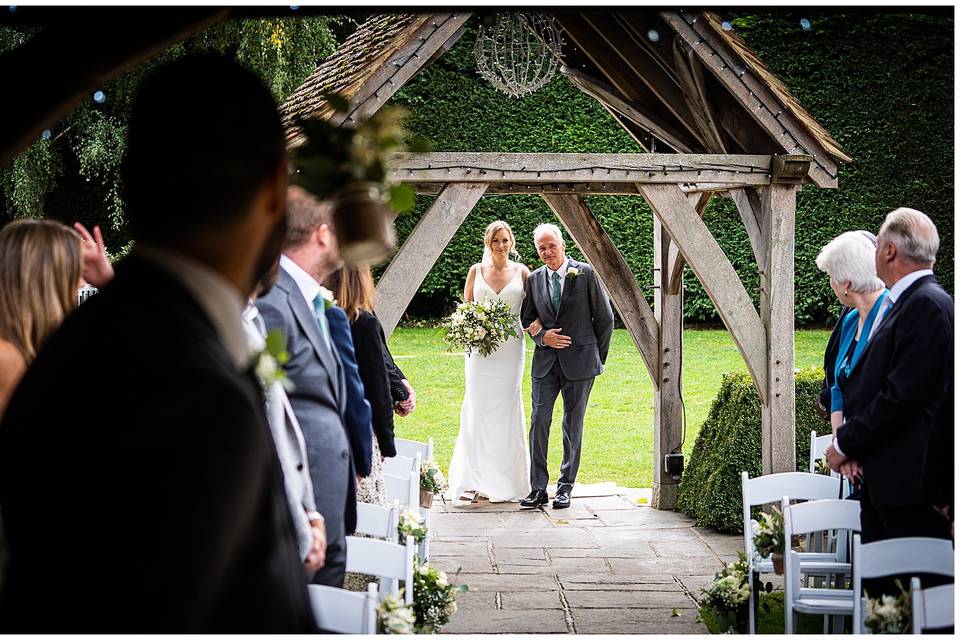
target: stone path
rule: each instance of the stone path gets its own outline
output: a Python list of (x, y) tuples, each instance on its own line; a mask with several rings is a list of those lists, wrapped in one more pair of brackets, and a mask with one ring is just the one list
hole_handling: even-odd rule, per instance
[(452, 575), (461, 569), (454, 582), (467, 584), (471, 589), (458, 597), (459, 609), (443, 633), (707, 633), (703, 625), (696, 622), (697, 612), (694, 596), (724, 563), (735, 560), (743, 539), (694, 527), (691, 520), (679, 513), (650, 509), (650, 490), (617, 488), (613, 483), (577, 486), (571, 508), (559, 512), (552, 509), (520, 510), (516, 504), (492, 504), (486, 501), (458, 509), (439, 500), (433, 507), (432, 520), (431, 563)]

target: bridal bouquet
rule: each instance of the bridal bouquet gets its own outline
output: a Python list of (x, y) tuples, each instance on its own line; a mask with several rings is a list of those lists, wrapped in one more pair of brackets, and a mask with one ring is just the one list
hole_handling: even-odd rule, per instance
[(447, 332), (445, 339), (450, 345), (464, 348), (468, 353), (474, 351), (485, 357), (491, 354), (509, 337), (519, 337), (517, 330), (517, 317), (512, 314), (510, 305), (496, 297), (479, 301), (460, 303), (453, 314), (444, 321), (443, 325)]

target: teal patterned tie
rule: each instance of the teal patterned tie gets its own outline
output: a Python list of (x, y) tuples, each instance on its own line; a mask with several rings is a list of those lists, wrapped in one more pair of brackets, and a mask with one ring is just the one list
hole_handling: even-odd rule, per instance
[(314, 299), (313, 303), (315, 310), (315, 314), (325, 343), (328, 349), (332, 350), (329, 326), (325, 313), (326, 308), (324, 299), (319, 292)]
[(561, 296), (560, 277), (557, 272), (552, 272), (552, 300), (555, 311), (559, 310)]

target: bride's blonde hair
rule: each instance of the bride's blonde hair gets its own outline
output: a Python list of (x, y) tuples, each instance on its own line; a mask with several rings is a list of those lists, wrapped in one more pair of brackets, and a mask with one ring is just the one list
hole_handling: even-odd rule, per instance
[(484, 234), (484, 256), (481, 262), (488, 262), (493, 238), (496, 233), (501, 230), (505, 231), (509, 238), (511, 243), (511, 247), (509, 252), (513, 257), (519, 261), (519, 254), (516, 249), (516, 244), (515, 237), (510, 226), (505, 221), (497, 220), (490, 223), (486, 228)]

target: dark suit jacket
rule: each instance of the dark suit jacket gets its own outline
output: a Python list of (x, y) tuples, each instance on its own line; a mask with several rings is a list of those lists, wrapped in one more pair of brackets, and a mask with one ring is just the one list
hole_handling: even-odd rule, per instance
[(391, 457), (396, 455), (394, 438), (393, 401), (387, 360), (393, 361), (385, 346), (385, 340), (382, 326), (374, 314), (362, 309), (358, 318), (351, 323), (351, 327), (358, 365), (366, 398), (369, 402), (372, 410), (373, 428), (382, 456)]
[[(555, 312), (547, 284), (548, 271), (545, 265), (531, 273), (525, 284), (525, 297), (520, 311), (524, 328), (539, 317), (544, 330), (533, 339), (536, 344), (532, 366), (532, 377), (544, 378), (558, 360), (564, 376), (571, 380), (587, 379), (602, 373), (613, 331), (614, 319), (608, 298), (595, 273), (590, 265), (569, 259), (564, 271), (571, 267), (578, 269), (580, 273), (575, 277), (567, 277), (562, 289), (559, 310)], [(561, 327), (564, 335), (572, 337), (572, 345), (559, 350), (548, 347), (542, 342), (546, 330)]]
[(315, 629), (277, 457), (266, 419), (260, 385), (250, 372), (237, 372), (207, 316), (173, 277), (135, 254), (118, 265), (116, 279), (74, 313), (47, 342), (14, 395), (0, 430), (0, 499), (11, 558), (0, 620), (4, 631), (69, 633), (86, 632), (308, 632)]
[(920, 279), (905, 291), (889, 311), (852, 371), (844, 392), (844, 411), (846, 422), (838, 431), (838, 442), (844, 454), (861, 462), (872, 503), (879, 507), (924, 505), (922, 469), (932, 424), (953, 374), (953, 301), (931, 275)]
[(335, 306), (326, 310), (326, 316), (330, 327), (331, 337), (337, 350), (343, 365), (347, 399), (346, 397), (345, 425), (353, 454), (354, 464), (359, 475), (365, 477), (370, 475), (372, 463), (372, 444), (371, 407), (365, 396), (364, 385), (360, 374), (349, 321), (343, 309)]
[(346, 400), (346, 385), (341, 362), (335, 350), (328, 349), (323, 338), (314, 309), (309, 307), (295, 280), (281, 267), (277, 283), (267, 294), (258, 298), (256, 303), (268, 330), (281, 330), (286, 339), (286, 350), (290, 358), (284, 367), (293, 386), (288, 395), (304, 436), (317, 509), (325, 517), (328, 543), (353, 533), (356, 525), (356, 495), (353, 456), (345, 426)]

